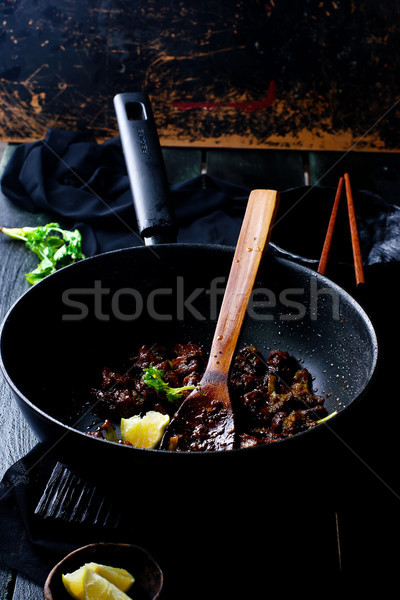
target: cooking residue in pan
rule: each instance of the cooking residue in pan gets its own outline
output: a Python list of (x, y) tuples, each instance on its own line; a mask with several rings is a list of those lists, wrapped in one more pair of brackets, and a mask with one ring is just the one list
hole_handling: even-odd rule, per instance
[[(122, 367), (116, 370), (106, 367), (102, 369), (99, 385), (91, 390), (95, 400), (95, 412), (105, 421), (87, 434), (134, 446), (123, 434), (129, 429), (130, 424), (148, 420), (154, 430), (154, 420), (164, 425), (158, 436), (153, 433), (152, 443), (144, 443), (142, 447), (157, 447), (165, 427), (187, 395), (198, 385), (206, 366), (207, 358), (199, 344), (176, 344), (172, 351), (158, 345), (140, 347), (137, 353)], [(249, 345), (239, 351), (232, 364), (229, 383), (237, 433), (237, 447), (242, 448), (275, 442), (312, 428), (327, 416), (324, 399), (313, 392), (311, 373), (306, 369), (300, 368), (294, 357), (281, 350), (272, 350), (266, 359), (255, 346)], [(170, 448), (179, 452), (179, 439), (170, 439)]]

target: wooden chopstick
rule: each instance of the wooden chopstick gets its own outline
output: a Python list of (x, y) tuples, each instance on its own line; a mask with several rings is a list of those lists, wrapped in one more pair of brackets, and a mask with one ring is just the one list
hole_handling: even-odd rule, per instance
[(337, 189), (334, 203), (331, 214), (317, 271), (321, 274), (325, 275), (331, 247), (334, 230), (343, 188), (343, 183), (345, 186), (349, 220), (355, 273), (357, 286), (365, 282), (359, 238), (352, 192), (349, 174), (345, 172), (344, 177), (340, 177)]
[(343, 177), (340, 177), (331, 214), (323, 247), (319, 263), (318, 269), (318, 273), (325, 275), (329, 257), (336, 220), (340, 202), (342, 193), (344, 180)]
[(365, 283), (360, 244), (359, 239), (353, 198), (349, 174), (345, 172), (344, 177), (346, 190), (346, 194), (350, 227), (355, 273), (357, 286), (362, 283)]

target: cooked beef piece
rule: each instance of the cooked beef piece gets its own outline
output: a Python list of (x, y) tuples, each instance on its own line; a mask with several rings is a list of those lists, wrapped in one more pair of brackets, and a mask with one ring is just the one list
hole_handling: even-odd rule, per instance
[(287, 436), (288, 435), (293, 435), (309, 427), (309, 423), (307, 423), (307, 419), (302, 410), (294, 410), (285, 418), (282, 424), (282, 433)]
[(103, 367), (101, 375), (101, 389), (108, 389), (112, 387), (128, 387), (134, 383), (134, 379), (130, 373), (128, 372), (122, 375), (121, 373), (114, 371), (107, 367)]
[(260, 441), (257, 437), (244, 433), (239, 436), (239, 442), (240, 448), (247, 448), (262, 444), (261, 443)]
[(308, 370), (302, 369), (295, 373), (292, 384), (291, 389), (298, 399), (299, 403), (303, 404), (302, 408), (315, 407), (324, 404), (324, 398), (315, 395), (312, 391), (311, 380), (311, 376)]
[(197, 385), (198, 385), (201, 379), (202, 375), (195, 371), (188, 375), (183, 379), (182, 386)]
[(165, 361), (167, 357), (167, 353), (164, 347), (162, 346), (155, 345), (150, 348), (144, 345), (139, 348), (137, 355), (131, 358), (133, 365), (134, 369), (141, 374), (143, 368), (147, 368), (150, 366), (154, 366), (158, 363)]
[(113, 419), (122, 417), (127, 418), (135, 414), (138, 414), (144, 408), (144, 400), (133, 390), (125, 388), (123, 389), (114, 389), (107, 391), (93, 389), (92, 392), (97, 401), (94, 409), (97, 413), (109, 418)]
[(276, 433), (280, 433), (282, 430), (283, 423), (286, 417), (287, 417), (287, 413), (283, 411), (279, 411), (275, 413), (275, 414), (272, 418), (270, 424), (270, 428), (272, 432)]
[(183, 377), (185, 377), (195, 372), (203, 372), (205, 368), (206, 364), (203, 351), (201, 347), (195, 344), (178, 344), (174, 347), (174, 351), (176, 358), (172, 360), (172, 369), (177, 373)]
[(237, 372), (232, 374), (231, 381), (231, 388), (235, 394), (243, 394), (253, 390), (257, 388), (263, 384), (264, 378), (259, 378), (247, 374), (241, 375)]
[(163, 414), (168, 414), (173, 415), (176, 410), (176, 406), (171, 403), (170, 407), (166, 406), (165, 402), (155, 402), (152, 408), (153, 411), (159, 412)]
[(165, 372), (171, 370), (171, 361), (167, 359), (165, 359), (165, 360), (158, 362), (154, 365), (155, 367), (156, 368)]
[(278, 440), (283, 439), (283, 436), (274, 433), (267, 430), (263, 431), (264, 430), (255, 430), (249, 434), (241, 434), (239, 437), (239, 444), (240, 448), (246, 448), (270, 443), (275, 442)]
[(314, 408), (309, 408), (302, 411), (305, 417), (310, 421), (316, 421), (321, 419), (327, 416), (328, 412), (324, 405), (320, 403), (313, 407)]
[[(195, 344), (179, 344), (174, 349), (174, 353), (168, 353), (163, 346), (156, 345), (149, 347), (145, 345), (141, 346), (131, 360), (131, 365), (126, 374), (106, 367), (102, 369), (100, 389), (92, 389), (92, 394), (97, 400), (95, 408), (99, 415), (112, 418), (127, 417), (150, 410), (173, 414), (179, 404), (166, 401), (165, 392), (159, 392), (142, 381), (143, 369), (153, 366), (163, 372), (163, 380), (171, 387), (181, 387), (185, 385), (197, 385), (205, 368), (205, 359), (201, 347)], [(182, 396), (182, 400), (189, 393), (189, 391)]]
[(278, 350), (271, 351), (267, 360), (268, 370), (270, 374), (275, 374), (284, 385), (290, 386), (293, 380), (294, 375), (298, 368), (297, 361), (287, 352)]
[(104, 439), (103, 433), (102, 433), (101, 429), (97, 429), (93, 431), (88, 431), (87, 434), (93, 437), (99, 438), (100, 439)]
[(286, 415), (292, 410), (296, 403), (296, 399), (291, 393), (285, 394), (272, 393), (268, 392), (268, 388), (259, 388), (242, 396), (240, 400), (241, 418), (245, 420), (247, 426), (261, 425), (266, 426), (270, 426), (272, 420), (277, 413), (282, 412)]
[(269, 416), (267, 395), (264, 390), (257, 388), (240, 396), (239, 411), (240, 409), (240, 420), (246, 429), (249, 425), (249, 424), (260, 423), (269, 421)]
[[(253, 346), (248, 346), (240, 351), (234, 362), (230, 378), (232, 397), (234, 404), (237, 428), (240, 435), (246, 433), (260, 440), (262, 436), (270, 441), (276, 436), (280, 438), (315, 425), (316, 421), (324, 416), (323, 399), (313, 394), (311, 386), (311, 375), (306, 369), (297, 369), (297, 363), (288, 353), (279, 350), (271, 352), (268, 359), (268, 371), (257, 349)], [(250, 444), (252, 440), (247, 440), (245, 444)], [(308, 414), (308, 410), (315, 411)]]
[(172, 369), (168, 369), (170, 370), (164, 370), (163, 379), (170, 387), (182, 387), (182, 377)]
[(326, 409), (322, 406), (317, 406), (316, 408), (301, 410), (294, 410), (286, 417), (282, 424), (282, 435), (293, 435), (298, 432), (307, 430), (316, 425), (317, 420), (323, 418), (327, 413)]
[[(318, 420), (327, 415), (324, 405), (324, 399), (313, 393), (311, 375), (307, 369), (300, 369), (295, 359), (286, 352), (279, 350), (270, 351), (267, 361), (255, 346), (251, 345), (241, 349), (233, 361), (229, 381), (230, 393), (235, 415), (235, 425), (238, 436), (238, 446), (242, 448), (275, 442), (315, 426)], [(169, 402), (164, 391), (158, 392), (142, 380), (143, 369), (153, 366), (162, 372), (163, 381), (173, 388), (200, 384), (206, 365), (206, 358), (201, 347), (196, 344), (178, 344), (169, 352), (162, 346), (141, 346), (135, 356), (131, 359), (130, 368), (119, 371), (104, 367), (102, 371), (100, 388), (91, 391), (96, 400), (95, 410), (107, 419), (114, 420), (153, 410), (172, 416), (191, 390), (186, 390), (178, 401)], [(203, 427), (205, 436), (209, 429)], [(101, 437), (102, 433), (90, 433)], [(192, 423), (186, 425), (191, 428)]]
[(154, 388), (150, 387), (143, 381), (141, 375), (140, 378), (136, 379), (134, 385), (134, 390), (137, 395), (143, 400), (141, 401), (145, 401), (148, 405), (158, 400), (158, 394)]
[(253, 390), (261, 385), (267, 372), (267, 367), (266, 362), (262, 355), (255, 346), (245, 346), (238, 354), (233, 361), (230, 376), (230, 384), (233, 391), (240, 394)]
[(199, 345), (192, 343), (186, 344), (175, 344), (173, 351), (176, 356), (200, 357), (204, 359), (204, 354), (203, 349)]
[(198, 371), (201, 367), (199, 360), (195, 358), (185, 357), (179, 357), (173, 360), (173, 370), (180, 375), (184, 377), (194, 372)]

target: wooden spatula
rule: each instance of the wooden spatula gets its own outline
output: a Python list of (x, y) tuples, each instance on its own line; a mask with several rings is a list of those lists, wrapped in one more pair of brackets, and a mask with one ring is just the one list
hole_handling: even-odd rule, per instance
[(273, 190), (253, 190), (250, 195), (237, 244), (211, 348), (207, 366), (198, 388), (185, 399), (173, 417), (161, 441), (160, 448), (165, 450), (188, 451), (212, 451), (233, 449), (235, 441), (235, 433), (234, 418), (228, 388), (228, 377), (231, 363), (263, 252), (269, 243), (270, 232), (277, 211), (279, 200), (278, 193)]

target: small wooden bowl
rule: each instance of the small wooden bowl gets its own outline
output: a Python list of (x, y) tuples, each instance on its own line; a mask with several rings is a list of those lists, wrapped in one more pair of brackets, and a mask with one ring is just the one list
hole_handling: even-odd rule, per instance
[(71, 596), (67, 592), (62, 581), (62, 574), (70, 573), (88, 562), (95, 562), (128, 570), (136, 578), (131, 589), (127, 591), (128, 596), (131, 592), (135, 600), (156, 600), (160, 595), (163, 585), (163, 573), (159, 566), (147, 551), (135, 545), (115, 543), (96, 543), (79, 548), (66, 556), (52, 569), (47, 578), (44, 587), (44, 595), (47, 600), (71, 600)]

